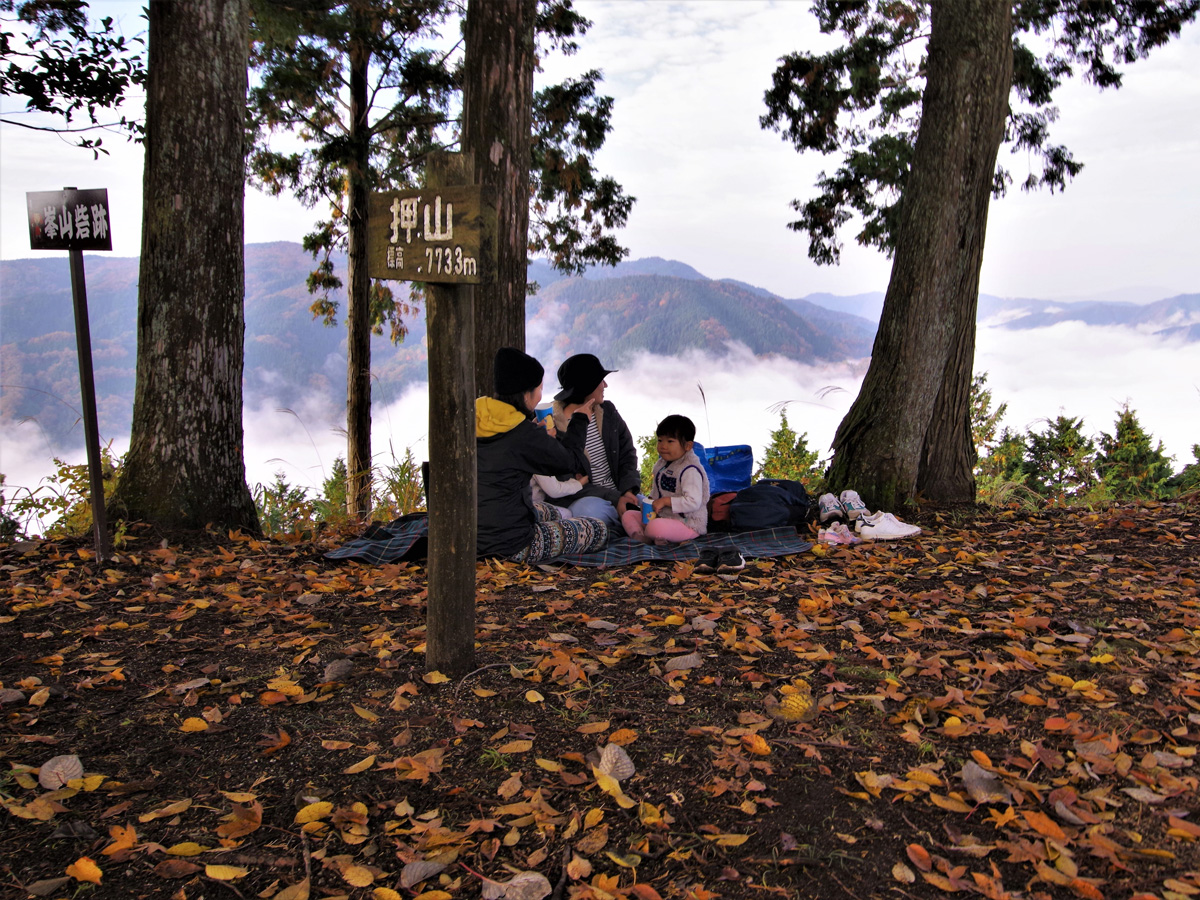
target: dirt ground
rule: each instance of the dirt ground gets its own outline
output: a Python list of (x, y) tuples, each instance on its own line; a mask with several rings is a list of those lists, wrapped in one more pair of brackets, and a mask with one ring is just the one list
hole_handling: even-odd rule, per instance
[(1150, 504), (1099, 510), (924, 512), (918, 538), (750, 562), (740, 575), (695, 575), (690, 563), (607, 570), (479, 564), (475, 670), (458, 681), (424, 671), (424, 566), (332, 564), (322, 554), (346, 535), (310, 542), (253, 540), (240, 535), (168, 539), (139, 530), (115, 559), (97, 566), (86, 542), (0, 544), (0, 897), (189, 898), (598, 898), (930, 898), (955, 893), (993, 898), (1187, 898), (1200, 894), (1200, 819), (1196, 759), (1200, 738), (1200, 532), (1195, 504)]

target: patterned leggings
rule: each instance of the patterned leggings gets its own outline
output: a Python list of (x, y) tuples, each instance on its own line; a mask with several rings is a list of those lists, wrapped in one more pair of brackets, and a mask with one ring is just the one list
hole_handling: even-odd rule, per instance
[(572, 553), (592, 552), (605, 546), (609, 540), (609, 529), (605, 522), (592, 518), (563, 518), (561, 509), (551, 504), (534, 503), (537, 521), (530, 544), (509, 558), (516, 562), (533, 563)]

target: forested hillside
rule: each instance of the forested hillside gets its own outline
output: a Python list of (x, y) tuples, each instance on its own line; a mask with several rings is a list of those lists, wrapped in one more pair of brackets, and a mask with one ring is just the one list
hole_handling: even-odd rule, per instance
[[(874, 326), (869, 321), (813, 308), (810, 320), (761, 291), (707, 279), (683, 263), (661, 260), (639, 260), (585, 279), (563, 279), (541, 264), (534, 265), (530, 277), (543, 287), (528, 303), (530, 349), (553, 367), (569, 353), (589, 350), (616, 364), (641, 351), (671, 355), (693, 347), (721, 353), (727, 341), (743, 342), (758, 354), (778, 354), (804, 361), (866, 356)], [(314, 394), (340, 399), (345, 393), (346, 368), (343, 329), (313, 321), (305, 278), (314, 263), (297, 243), (277, 242), (246, 247), (246, 337), (245, 394), (248, 407), (264, 397), (289, 408)], [(78, 375), (69, 270), (63, 258), (9, 260), (0, 263), (0, 327), (2, 331), (0, 423), (35, 420), (55, 444), (79, 427)], [(129, 432), (136, 356), (137, 259), (87, 255), (86, 274), (100, 429), (105, 438)], [(383, 335), (373, 339), (373, 373), (377, 400), (394, 401), (404, 386), (425, 377), (424, 318), (419, 315), (411, 321), (407, 340), (395, 347)]]

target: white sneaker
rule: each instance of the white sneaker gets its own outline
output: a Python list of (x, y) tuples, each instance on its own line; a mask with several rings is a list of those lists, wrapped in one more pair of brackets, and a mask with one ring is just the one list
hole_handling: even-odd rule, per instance
[(844, 510), (847, 518), (852, 521), (869, 514), (869, 511), (858, 493), (853, 490), (844, 490), (840, 496), (840, 503)]
[(846, 514), (840, 501), (831, 493), (825, 493), (819, 497), (819, 519), (820, 523), (825, 523), (832, 520), (844, 518)]
[(855, 529), (863, 540), (896, 540), (915, 536), (921, 533), (920, 527), (901, 522), (892, 513), (876, 512), (874, 515), (860, 517)]

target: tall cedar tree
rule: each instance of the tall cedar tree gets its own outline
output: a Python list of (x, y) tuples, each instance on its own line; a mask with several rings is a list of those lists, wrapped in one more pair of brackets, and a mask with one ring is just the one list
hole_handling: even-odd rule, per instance
[[(424, 46), (446, 19), (448, 3), (429, 0), (384, 8), (361, 0), (338, 4), (310, 1), (261, 0), (254, 5), (251, 62), (260, 79), (250, 93), (251, 118), (256, 138), (249, 165), (253, 181), (272, 194), (290, 190), (308, 207), (327, 200), (331, 213), (303, 242), (320, 262), (308, 278), (310, 290), (321, 295), (311, 309), (332, 325), (337, 308), (328, 293), (343, 286), (333, 269), (332, 252), (339, 247), (347, 250), (347, 504), (350, 515), (365, 517), (371, 510), (370, 335), (390, 321), (395, 341), (403, 337), (403, 316), (411, 310), (386, 287), (370, 279), (367, 272), (367, 198), (370, 191), (414, 185), (420, 160), (437, 145), (437, 130), (445, 124), (456, 77), (446, 64), (446, 55)], [(272, 149), (268, 139), (277, 131), (291, 132), (308, 146), (302, 152), (282, 152)]]
[[(817, 198), (792, 204), (801, 217), (789, 227), (809, 234), (809, 256), (823, 265), (839, 261), (839, 229), (858, 213), (864, 222), (855, 240), (894, 254), (893, 270), (868, 372), (858, 397), (835, 434), (830, 488), (856, 487), (870, 506), (895, 507), (920, 497), (937, 502), (972, 502), (975, 491), (969, 405), (978, 289), (989, 194), (1001, 196), (1013, 178), (995, 162), (1002, 140), (1036, 161), (1022, 187), (1059, 189), (1083, 168), (1066, 148), (1049, 142), (1053, 91), (1080, 66), (1084, 78), (1103, 88), (1121, 85), (1117, 65), (1132, 63), (1177, 35), (1198, 14), (1200, 0), (1148, 3), (1141, 0), (1107, 0), (1101, 3), (1063, 3), (1058, 0), (977, 0), (932, 4), (886, 0), (818, 0), (815, 7), (823, 32), (841, 31), (847, 44), (823, 55), (796, 53), (782, 59), (766, 97), (762, 127), (777, 129), (799, 149), (844, 155), (835, 174), (819, 176)], [(1040, 57), (1030, 44), (1048, 48)]]
[(496, 198), (497, 232), (494, 278), (475, 287), (474, 332), (475, 394), (492, 393), (492, 366), (496, 351), (505, 346), (525, 349), (525, 305), (528, 251), (531, 136), (537, 0), (469, 0), (465, 21), (465, 52), (463, 85), (462, 148), (473, 160), (475, 180)]
[[(249, 162), (254, 182), (273, 194), (290, 189), (310, 207), (327, 200), (332, 212), (304, 242), (320, 263), (309, 279), (310, 290), (321, 295), (312, 310), (333, 325), (338, 307), (329, 294), (343, 284), (333, 268), (332, 250), (348, 249), (348, 468), (351, 480), (347, 506), (364, 515), (370, 504), (370, 335), (389, 323), (393, 341), (404, 339), (406, 317), (417, 312), (407, 298), (398, 299), (380, 282), (371, 285), (359, 256), (365, 251), (366, 211), (356, 201), (358, 191), (386, 190), (418, 184), (430, 151), (454, 146), (449, 109), (465, 75), (450, 62), (457, 47), (437, 53), (428, 47), (458, 6), (438, 0), (407, 4), (402, 11), (382, 11), (367, 3), (285, 3), (280, 0), (256, 0), (252, 63), (261, 80), (250, 96), (257, 142)], [(603, 230), (623, 226), (632, 202), (612, 180), (597, 177), (590, 162), (610, 128), (611, 99), (595, 95), (599, 72), (588, 72), (583, 78), (540, 91), (533, 99), (534, 147), (524, 155), (535, 212), (550, 211), (536, 219), (529, 249), (548, 249), (559, 268), (617, 261), (626, 253)], [(523, 99), (509, 97), (506, 122), (470, 123), (476, 112), (485, 118), (499, 93), (492, 87), (481, 100), (469, 102), (463, 127), (478, 165), (490, 160), (497, 139), (505, 149), (492, 175), (505, 191), (521, 189), (515, 175)], [(525, 259), (503, 267), (503, 305), (479, 347), (479, 392), (490, 388), (490, 343), (524, 334)], [(504, 43), (500, 65), (511, 68), (510, 90), (533, 90), (526, 4), (515, 6), (518, 19), (477, 17), (485, 45), (493, 38)], [(536, 11), (536, 33), (569, 54), (590, 23), (572, 11), (569, 0), (542, 3)], [(290, 132), (308, 145), (303, 152), (277, 152), (267, 143), (272, 132)], [(513, 203), (501, 227), (519, 236), (520, 204)]]
[(138, 348), (131, 443), (112, 506), (127, 517), (171, 527), (202, 528), (209, 524), (258, 531), (257, 513), (246, 483), (243, 450), (242, 395), (244, 324), (244, 170), (249, 12), (246, 0), (179, 0), (150, 3), (143, 211), (138, 303)]
[(127, 39), (115, 31), (112, 17), (103, 18), (96, 30), (89, 30), (86, 3), (47, 3), (42, 0), (0, 0), (0, 95), (24, 98), (27, 113), (43, 113), (61, 119), (61, 123), (47, 124), (43, 116), (24, 122), (17, 113), (8, 113), (0, 122), (37, 131), (78, 134), (77, 146), (91, 150), (96, 157), (106, 152), (101, 138), (86, 133), (104, 129), (126, 132), (128, 137), (140, 140), (144, 130), (140, 121), (114, 117), (130, 88), (143, 85), (146, 76), (141, 37)]

